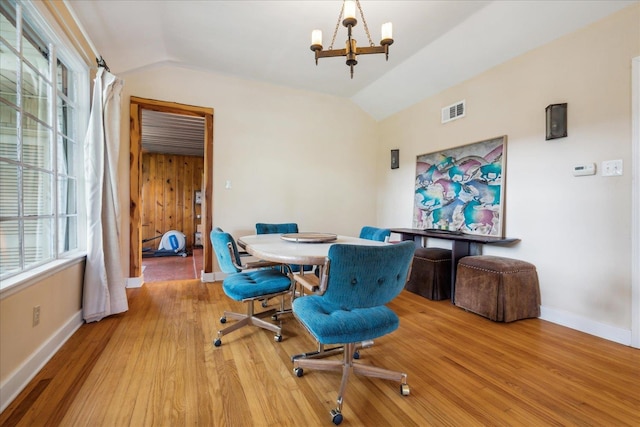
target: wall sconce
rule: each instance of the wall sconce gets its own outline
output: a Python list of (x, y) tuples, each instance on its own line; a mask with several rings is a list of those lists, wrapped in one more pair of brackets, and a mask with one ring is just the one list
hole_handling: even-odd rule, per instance
[(392, 149), (391, 152), (391, 163), (390, 165), (391, 169), (395, 169), (399, 168), (399, 149)]
[(548, 140), (567, 137), (567, 103), (562, 103), (560, 104), (552, 104), (547, 106), (545, 110), (546, 112), (546, 140)]

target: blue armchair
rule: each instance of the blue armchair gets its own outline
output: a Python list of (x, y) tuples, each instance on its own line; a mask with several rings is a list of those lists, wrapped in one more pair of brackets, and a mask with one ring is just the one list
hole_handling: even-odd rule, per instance
[[(281, 223), (277, 224), (267, 223), (256, 223), (256, 234), (275, 234), (298, 233), (299, 231), (297, 223)], [(300, 272), (301, 266), (299, 265), (290, 265), (292, 272)], [(304, 271), (311, 271), (313, 268), (313, 266), (303, 266)]]
[(373, 227), (371, 226), (364, 226), (361, 230), (359, 237), (364, 239), (380, 241), (385, 241), (389, 237), (391, 232), (390, 229)]
[(403, 242), (398, 244), (381, 246), (370, 246), (337, 244), (330, 247), (322, 280), (326, 282), (326, 291), (321, 295), (311, 295), (295, 299), (292, 304), (292, 310), (295, 316), (316, 340), (323, 345), (344, 344), (343, 360), (294, 359), (294, 373), (301, 378), (304, 368), (343, 372), (337, 400), (337, 408), (331, 410), (332, 421), (337, 425), (342, 422), (342, 408), (344, 395), (348, 379), (351, 373), (391, 380), (401, 381), (401, 395), (409, 395), (409, 387), (406, 382), (407, 374), (364, 364), (353, 359), (357, 343), (377, 338), (390, 333), (399, 327), (399, 317), (385, 305), (393, 300), (404, 288), (410, 268), (415, 248), (414, 242)]
[(256, 223), (256, 234), (265, 234), (288, 233), (298, 233), (298, 227), (297, 223), (283, 223), (279, 224), (261, 223)]
[[(219, 322), (224, 323), (230, 318), (238, 320), (236, 323), (218, 331), (218, 335), (213, 344), (217, 347), (222, 344), (221, 337), (241, 327), (248, 325), (253, 325), (276, 333), (275, 338), (278, 342), (282, 340), (281, 327), (261, 319), (270, 315), (277, 319), (277, 314), (284, 312), (284, 295), (290, 292), (293, 285), (290, 276), (274, 266), (279, 266), (279, 264), (263, 261), (254, 262), (242, 265), (235, 241), (230, 234), (218, 229), (211, 230), (210, 237), (221, 271), (227, 274), (222, 284), (224, 293), (233, 300), (241, 301), (247, 304), (247, 313), (245, 314), (225, 311)], [(270, 310), (259, 313), (254, 313), (254, 300), (266, 300), (277, 296), (281, 296), (280, 310)]]

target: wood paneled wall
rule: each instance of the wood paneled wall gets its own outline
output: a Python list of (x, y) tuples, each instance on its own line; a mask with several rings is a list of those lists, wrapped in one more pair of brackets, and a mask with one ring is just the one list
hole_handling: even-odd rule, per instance
[[(195, 191), (202, 191), (204, 167), (204, 158), (199, 157), (152, 153), (142, 153), (142, 204), (141, 209), (142, 241), (161, 235), (171, 230), (178, 230), (186, 235), (186, 247), (189, 251), (193, 247), (196, 227), (201, 221), (201, 205), (195, 203)], [(161, 239), (157, 239), (143, 243), (143, 248), (150, 248), (157, 249)]]

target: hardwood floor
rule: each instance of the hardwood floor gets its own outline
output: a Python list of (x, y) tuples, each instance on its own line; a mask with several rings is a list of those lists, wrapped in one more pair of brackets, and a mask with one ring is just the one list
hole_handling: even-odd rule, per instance
[[(290, 355), (315, 348), (314, 342), (291, 315), (282, 316), (284, 342), (276, 343), (271, 332), (248, 326), (224, 337), (221, 348), (211, 345), (219, 326), (218, 320), (223, 310), (244, 311), (244, 306), (225, 297), (219, 283), (206, 284), (196, 280), (162, 282), (129, 291), (130, 311), (95, 323), (83, 325), (0, 417), (1, 426), (332, 426), (328, 411), (334, 407), (340, 376), (334, 373), (307, 370), (301, 379), (293, 375)], [(640, 426), (640, 351), (537, 319), (504, 324), (490, 321), (452, 306), (449, 301), (432, 302), (405, 291), (390, 305), (401, 316), (401, 328), (361, 352), (361, 361), (407, 372), (411, 396), (401, 397), (397, 382), (352, 376), (345, 397), (343, 426), (561, 426)]]

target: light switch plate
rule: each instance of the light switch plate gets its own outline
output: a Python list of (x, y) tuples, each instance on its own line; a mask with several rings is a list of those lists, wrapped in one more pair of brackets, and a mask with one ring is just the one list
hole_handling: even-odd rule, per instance
[(602, 176), (623, 176), (623, 162), (620, 158), (620, 160), (611, 160), (602, 162)]

